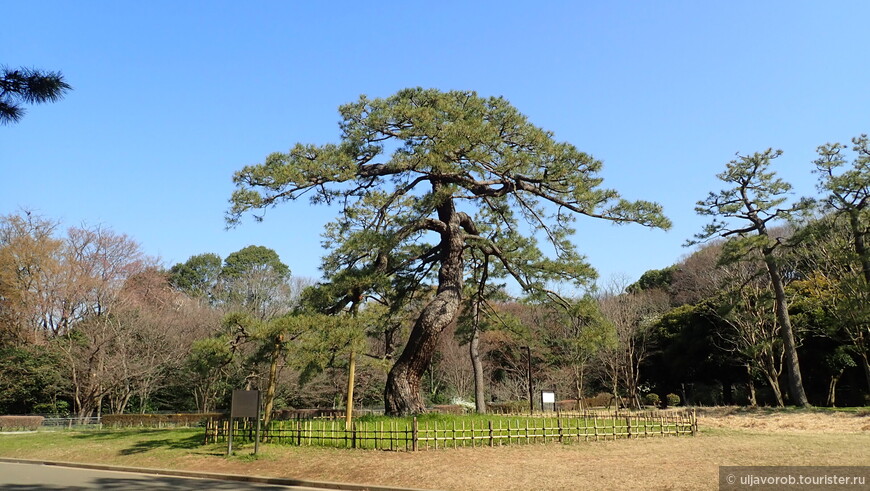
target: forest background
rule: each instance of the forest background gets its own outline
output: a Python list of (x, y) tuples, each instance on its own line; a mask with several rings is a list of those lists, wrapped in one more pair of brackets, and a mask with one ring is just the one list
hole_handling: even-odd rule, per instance
[[(788, 188), (768, 167), (778, 155), (770, 152), (734, 159), (720, 176), (764, 197), (751, 203), (774, 204), (765, 236), (722, 226), (715, 220), (698, 238), (726, 236), (704, 244), (672, 266), (646, 272), (638, 280), (589, 289), (584, 295), (510, 295), (503, 282), (480, 283), (479, 262), (469, 257), (463, 312), (446, 330), (425, 372), (424, 393), (427, 405), (452, 403), (472, 409), (475, 399), (522, 409), (531, 387), (552, 389), (563, 399), (578, 401), (600, 392), (614, 397), (596, 401), (637, 407), (660, 403), (779, 405), (796, 402), (787, 390), (786, 355), (776, 298), (763, 256), (770, 252), (783, 279), (807, 396), (813, 405), (866, 405), (870, 387), (868, 360), (868, 298), (867, 203), (870, 150), (866, 135), (849, 144), (825, 144), (809, 169), (817, 175), (822, 198), (781, 201)], [(412, 283), (368, 286), (353, 303), (354, 316), (334, 311), (335, 288), (346, 288), (347, 270), (337, 270), (328, 282), (296, 277), (272, 248), (250, 245), (223, 258), (206, 252), (165, 269), (128, 236), (104, 227), (72, 227), (62, 231), (57, 222), (27, 211), (0, 218), (0, 361), (0, 413), (74, 413), (82, 417), (105, 412), (204, 411), (226, 408), (233, 387), (266, 389), (270, 408), (343, 406), (350, 353), (361, 353), (357, 369), (358, 407), (382, 407), (386, 377), (417, 315), (436, 293), (432, 268)], [(755, 162), (751, 168), (735, 178), (735, 165)], [(774, 221), (789, 207), (789, 220)], [(712, 198), (699, 202), (699, 213)], [(738, 207), (729, 216), (743, 216)]]
[[(635, 406), (649, 393), (678, 395), (685, 402), (792, 402), (794, 360), (800, 360), (809, 403), (862, 404), (866, 395), (866, 281), (862, 284), (861, 232), (867, 230), (860, 181), (825, 180), (825, 165), (837, 163), (829, 177), (867, 175), (861, 139), (868, 107), (862, 31), (864, 2), (838, 2), (836, 7), (746, 2), (720, 7), (677, 2), (665, 5), (576, 5), (444, 4), (438, 9), (383, 3), (377, 9), (267, 4), (258, 10), (219, 2), (207, 7), (162, 2), (136, 7), (97, 2), (86, 5), (6, 6), (9, 17), (31, 19), (4, 29), (6, 68), (61, 69), (72, 89), (60, 103), (26, 107), (26, 116), (0, 132), (0, 207), (3, 217), (3, 373), (7, 411), (66, 410), (81, 413), (160, 409), (203, 409), (223, 405), (228, 386), (276, 387), (276, 405), (339, 405), (342, 370), (352, 348), (359, 353), (362, 403), (378, 405), (386, 371), (402, 348), (411, 322), (427, 300), (428, 277), (402, 308), (368, 298), (353, 324), (317, 318), (318, 299), (300, 295), (306, 285), (335, 280), (319, 268), (323, 225), (338, 216), (338, 208), (285, 206), (270, 210), (267, 220), (224, 231), (221, 215), (230, 191), (230, 173), (295, 140), (335, 142), (335, 107), (365, 93), (380, 97), (416, 85), (479, 90), (484, 96), (504, 94), (536, 124), (606, 161), (600, 176), (627, 197), (658, 200), (673, 223), (670, 233), (584, 221), (569, 240), (601, 274), (596, 287), (559, 289), (568, 303), (556, 308), (495, 277), (477, 328), (488, 403), (525, 398), (530, 360), (536, 386), (554, 388), (561, 398), (612, 392)], [(764, 153), (768, 145), (785, 149), (775, 170), (795, 187), (791, 196), (774, 179), (767, 182), (776, 199), (787, 197), (765, 237), (733, 249), (715, 241), (680, 259), (679, 245), (694, 234), (722, 235), (691, 210), (735, 151)], [(427, 403), (471, 399), (469, 319), (459, 317), (440, 338), (439, 354), (426, 366), (425, 385)], [(776, 261), (783, 291), (766, 285), (767, 258)], [(312, 335), (311, 322), (332, 327), (323, 339)], [(798, 196), (814, 196), (818, 206), (804, 207)], [(782, 336), (786, 311), (793, 342)], [(857, 215), (834, 197), (842, 191)], [(759, 154), (743, 153), (734, 162), (750, 162)], [(285, 315), (306, 316), (306, 322), (288, 322)], [(698, 206), (718, 214), (714, 200)]]

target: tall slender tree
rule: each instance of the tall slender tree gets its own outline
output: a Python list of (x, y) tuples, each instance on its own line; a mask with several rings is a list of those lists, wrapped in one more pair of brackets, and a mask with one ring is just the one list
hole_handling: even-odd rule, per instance
[(854, 248), (860, 262), (865, 283), (870, 288), (870, 247), (867, 243), (870, 236), (870, 140), (866, 134), (852, 139), (855, 156), (850, 169), (842, 170), (846, 163), (845, 151), (846, 146), (839, 143), (828, 143), (817, 148), (819, 158), (814, 162), (819, 179), (818, 188), (825, 193), (824, 202), (838, 216), (844, 216), (848, 221)]
[(716, 309), (711, 309), (725, 324), (718, 334), (723, 349), (734, 354), (745, 364), (750, 383), (752, 383), (752, 374), (759, 373), (763, 375), (775, 397), (777, 406), (785, 406), (780, 385), (780, 376), (783, 370), (784, 360), (781, 326), (775, 315), (775, 305), (765, 275), (760, 275), (756, 264), (747, 261), (728, 265), (725, 269), (723, 281), (723, 304)]
[(803, 385), (794, 333), (789, 315), (784, 280), (775, 251), (782, 245), (782, 239), (769, 233), (769, 224), (774, 221), (787, 219), (806, 205), (802, 202), (785, 206), (791, 186), (769, 170), (771, 161), (782, 154), (781, 150), (769, 149), (749, 156), (740, 156), (726, 165), (726, 170), (716, 176), (730, 187), (718, 192), (710, 192), (707, 198), (697, 203), (696, 211), (701, 215), (712, 216), (714, 220), (695, 236), (697, 241), (704, 241), (716, 237), (731, 239), (725, 244), (727, 260), (742, 260), (752, 252), (760, 252), (767, 272), (774, 295), (776, 316), (781, 328), (791, 398), (794, 405), (809, 406)]

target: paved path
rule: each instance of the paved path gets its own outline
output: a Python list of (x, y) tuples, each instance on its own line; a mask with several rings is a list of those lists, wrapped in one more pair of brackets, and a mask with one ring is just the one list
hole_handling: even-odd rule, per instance
[(123, 472), (75, 468), (53, 465), (21, 463), (8, 463), (0, 462), (0, 489), (12, 491), (61, 490), (122, 490), (126, 491), (163, 490), (181, 491), (192, 490), (238, 490), (242, 491), (267, 490), (323, 491), (329, 488), (316, 488), (301, 486), (288, 486), (213, 479), (205, 479), (127, 472)]

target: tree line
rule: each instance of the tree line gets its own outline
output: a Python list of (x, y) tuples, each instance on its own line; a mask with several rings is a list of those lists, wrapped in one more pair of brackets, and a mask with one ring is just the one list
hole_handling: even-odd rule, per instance
[(782, 152), (770, 150), (735, 158), (719, 177), (726, 187), (698, 202), (697, 211), (713, 219), (690, 243), (701, 247), (675, 266), (645, 273), (638, 281), (595, 286), (595, 272), (578, 251), (577, 217), (668, 229), (670, 223), (656, 202), (626, 200), (602, 185), (600, 161), (535, 126), (503, 98), (483, 98), (472, 92), (407, 89), (385, 99), (365, 98), (341, 107), (340, 142), (322, 145), (299, 144), (237, 172), (227, 221), (235, 226), (248, 214), (261, 221), (269, 208), (307, 196), (314, 204), (338, 204), (338, 217), (324, 228), (323, 280), (296, 279), (272, 249), (253, 245), (222, 258), (207, 252), (164, 270), (128, 237), (102, 228), (72, 228), (60, 236), (55, 222), (26, 213), (7, 215), (0, 224), (0, 340), (6, 362), (0, 372), (0, 412), (24, 412), (65, 403), (78, 414), (162, 409), (203, 411), (225, 407), (231, 388), (262, 388), (268, 408), (345, 405), (349, 372), (357, 404), (382, 406), (391, 414), (417, 413), (434, 403), (456, 402), (484, 412), (488, 404), (527, 401), (544, 387), (581, 404), (589, 394), (606, 393), (608, 403), (636, 407), (677, 393), (685, 403), (810, 404), (863, 403), (869, 386), (857, 383), (862, 367), (868, 383), (868, 276), (867, 235), (868, 137), (854, 138), (852, 145), (824, 144), (815, 163), (822, 199), (788, 201), (789, 187), (769, 167)]

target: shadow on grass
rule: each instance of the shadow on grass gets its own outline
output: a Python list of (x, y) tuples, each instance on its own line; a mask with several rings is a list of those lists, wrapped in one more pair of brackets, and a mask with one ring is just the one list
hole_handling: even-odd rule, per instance
[(136, 442), (130, 447), (119, 451), (119, 455), (130, 455), (139, 454), (159, 449), (175, 449), (190, 450), (202, 447), (203, 435), (195, 434), (184, 438), (145, 440)]
[(178, 430), (152, 429), (126, 429), (120, 430), (98, 431), (78, 434), (73, 436), (74, 439), (93, 441), (114, 441), (123, 445), (127, 443), (126, 447), (119, 450), (118, 455), (126, 456), (141, 454), (157, 450), (204, 450), (196, 453), (220, 455), (203, 444), (204, 435), (201, 430), (192, 429)]
[(179, 438), (186, 437), (191, 434), (202, 435), (202, 429), (163, 429), (141, 428), (132, 428), (130, 429), (115, 429), (93, 430), (77, 433), (71, 436), (75, 439), (106, 440), (121, 440), (128, 439), (147, 438), (153, 436), (165, 436), (169, 434)]

